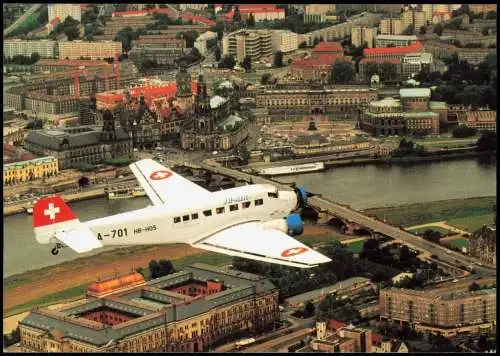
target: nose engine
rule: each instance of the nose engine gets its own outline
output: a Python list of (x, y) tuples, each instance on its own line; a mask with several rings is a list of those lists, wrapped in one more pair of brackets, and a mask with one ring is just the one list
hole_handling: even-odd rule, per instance
[(297, 197), (297, 209), (304, 209), (307, 205), (308, 198), (308, 194), (306, 190), (302, 187), (296, 187), (294, 190)]
[(292, 236), (298, 235), (302, 234), (304, 229), (304, 225), (300, 215), (298, 214), (290, 214), (284, 219), (286, 219), (287, 229), (287, 233)]

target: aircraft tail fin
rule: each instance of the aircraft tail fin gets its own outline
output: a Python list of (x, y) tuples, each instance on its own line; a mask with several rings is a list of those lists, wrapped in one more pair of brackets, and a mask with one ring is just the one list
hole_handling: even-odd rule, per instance
[(33, 224), (37, 241), (43, 244), (59, 241), (66, 245), (78, 253), (84, 253), (96, 248), (102, 247), (102, 244), (87, 226), (81, 223), (69, 206), (58, 196), (45, 198), (38, 201), (33, 208)]
[(55, 232), (69, 228), (79, 224), (79, 220), (71, 209), (63, 200), (60, 196), (55, 196), (41, 199), (36, 202), (33, 208), (33, 225), (36, 238), (39, 243), (49, 243), (54, 236)]

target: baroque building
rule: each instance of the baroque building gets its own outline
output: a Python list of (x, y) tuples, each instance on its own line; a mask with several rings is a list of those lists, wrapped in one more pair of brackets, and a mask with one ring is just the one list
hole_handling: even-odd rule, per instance
[(480, 259), (482, 263), (490, 265), (496, 265), (496, 227), (483, 226), (483, 227), (475, 231), (469, 239), (469, 255)]
[(184, 122), (181, 128), (181, 147), (186, 150), (228, 150), (234, 148), (244, 140), (248, 134), (248, 121), (237, 114), (233, 109), (233, 101), (229, 98), (227, 98), (217, 95), (210, 98), (207, 92), (207, 87), (203, 75), (199, 75), (197, 93), (193, 107), (193, 112), (189, 119)]
[(252, 274), (198, 263), (179, 272), (145, 282), (141, 275), (134, 273), (93, 283), (87, 293), (87, 299), (51, 310), (45, 308), (32, 310), (19, 324), (21, 336), (20, 347), (23, 352), (181, 352), (187, 353), (207, 350), (226, 340), (233, 339), (246, 332), (260, 332), (272, 329), (279, 318), (278, 298), (279, 290), (266, 278)]

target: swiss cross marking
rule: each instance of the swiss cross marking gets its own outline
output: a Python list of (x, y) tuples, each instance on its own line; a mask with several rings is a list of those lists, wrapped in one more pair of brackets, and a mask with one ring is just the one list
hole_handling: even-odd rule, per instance
[(50, 219), (53, 220), (55, 219), (56, 214), (60, 213), (60, 208), (55, 206), (54, 205), (53, 203), (49, 203), (48, 208), (44, 210), (44, 214), (45, 216), (49, 216)]
[(171, 172), (163, 170), (164, 171), (157, 171), (153, 172), (150, 176), (150, 179), (155, 180), (160, 180), (165, 179), (171, 176), (172, 174)]

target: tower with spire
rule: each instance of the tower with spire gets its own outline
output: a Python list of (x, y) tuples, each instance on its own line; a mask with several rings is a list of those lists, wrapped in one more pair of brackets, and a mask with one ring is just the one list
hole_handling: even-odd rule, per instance
[(191, 89), (191, 75), (187, 71), (185, 65), (181, 62), (178, 72), (176, 76), (177, 89), (176, 98), (176, 104), (186, 113), (191, 113), (194, 102), (193, 95)]

